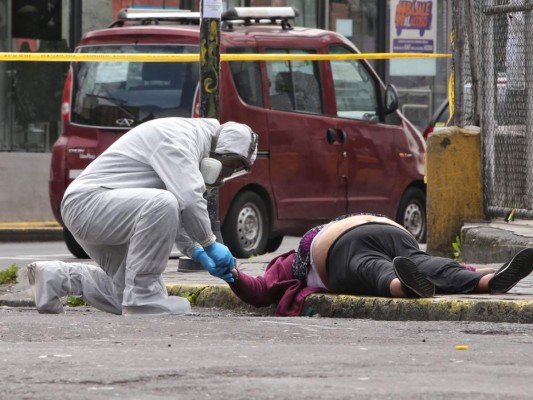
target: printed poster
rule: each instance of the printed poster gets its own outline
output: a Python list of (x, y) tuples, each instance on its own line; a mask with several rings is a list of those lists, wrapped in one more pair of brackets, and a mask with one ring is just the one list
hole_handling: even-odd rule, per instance
[(221, 18), (222, 10), (222, 0), (204, 0), (203, 3), (202, 17), (205, 18), (210, 18), (219, 19)]
[[(419, 53), (423, 54), (436, 53), (437, 33), (437, 0), (391, 0), (390, 37), (390, 51), (393, 53)], [(436, 76), (436, 59), (432, 58), (414, 58), (412, 59), (390, 59), (390, 75), (397, 76)]]

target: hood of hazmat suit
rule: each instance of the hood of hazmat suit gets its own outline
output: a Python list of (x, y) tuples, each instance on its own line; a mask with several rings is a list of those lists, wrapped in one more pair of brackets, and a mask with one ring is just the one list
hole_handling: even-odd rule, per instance
[(249, 172), (257, 156), (257, 149), (258, 135), (253, 132), (247, 125), (233, 122), (227, 122), (219, 127), (212, 142), (210, 153), (210, 157), (202, 160), (201, 168), (204, 179), (207, 185), (213, 187), (219, 186), (230, 179), (240, 176)]

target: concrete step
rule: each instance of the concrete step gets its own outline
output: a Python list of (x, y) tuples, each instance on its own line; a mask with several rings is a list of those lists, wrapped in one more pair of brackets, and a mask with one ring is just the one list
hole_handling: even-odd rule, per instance
[(52, 241), (63, 240), (63, 229), (56, 221), (24, 221), (22, 222), (0, 222), (0, 242), (10, 242), (33, 241)]

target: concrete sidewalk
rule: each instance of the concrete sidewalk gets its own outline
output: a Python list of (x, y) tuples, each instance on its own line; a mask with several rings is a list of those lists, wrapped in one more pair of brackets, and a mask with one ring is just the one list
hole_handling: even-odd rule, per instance
[(517, 220), (510, 223), (507, 223), (502, 220), (492, 220), (494, 221), (483, 223), (465, 223), (461, 229), (462, 257), (465, 262), (482, 263), (503, 263), (519, 250), (528, 247), (533, 247), (533, 220)]
[[(312, 316), (351, 318), (367, 318), (379, 320), (450, 320), (533, 323), (533, 273), (505, 295), (452, 295), (440, 296), (430, 299), (399, 299), (323, 294), (312, 295), (306, 301), (302, 315)], [(465, 225), (462, 236), (468, 238), (463, 244), (463, 254), (493, 254), (488, 261), (478, 261), (469, 256), (468, 262), (476, 266), (488, 266), (497, 268), (512, 255), (522, 248), (533, 245), (533, 226), (528, 223), (507, 224), (500, 226), (498, 222), (485, 224)], [(170, 259), (164, 277), (170, 294), (188, 296), (197, 307), (214, 307), (270, 315), (274, 308), (257, 309), (243, 303), (234, 295), (226, 284), (203, 271), (190, 271), (184, 272), (180, 265), (179, 259)], [(17, 285), (0, 285), (0, 305), (15, 307), (21, 306), (30, 307), (34, 306), (25, 274), (25, 268), (22, 268)], [(262, 274), (267, 264), (275, 256), (291, 249), (283, 245), (277, 252), (245, 260), (238, 260), (239, 269), (253, 276)], [(480, 239), (490, 235), (508, 239), (495, 242)], [(469, 240), (475, 234), (476, 240)]]

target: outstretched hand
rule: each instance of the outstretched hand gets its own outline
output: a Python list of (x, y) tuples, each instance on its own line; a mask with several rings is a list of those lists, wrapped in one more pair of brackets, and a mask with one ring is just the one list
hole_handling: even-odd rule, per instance
[(222, 279), (228, 283), (234, 283), (234, 278), (232, 272), (234, 266), (233, 265), (234, 261), (232, 256), (231, 259), (231, 269), (229, 265), (218, 264), (207, 253), (203, 248), (195, 248), (192, 255), (192, 259), (196, 262), (200, 263), (204, 269), (205, 269), (212, 275), (218, 278)]
[(207, 255), (216, 263), (217, 267), (224, 267), (229, 268), (229, 272), (233, 271), (234, 265), (234, 260), (233, 256), (227, 246), (217, 242), (214, 242), (213, 244), (205, 248)]

